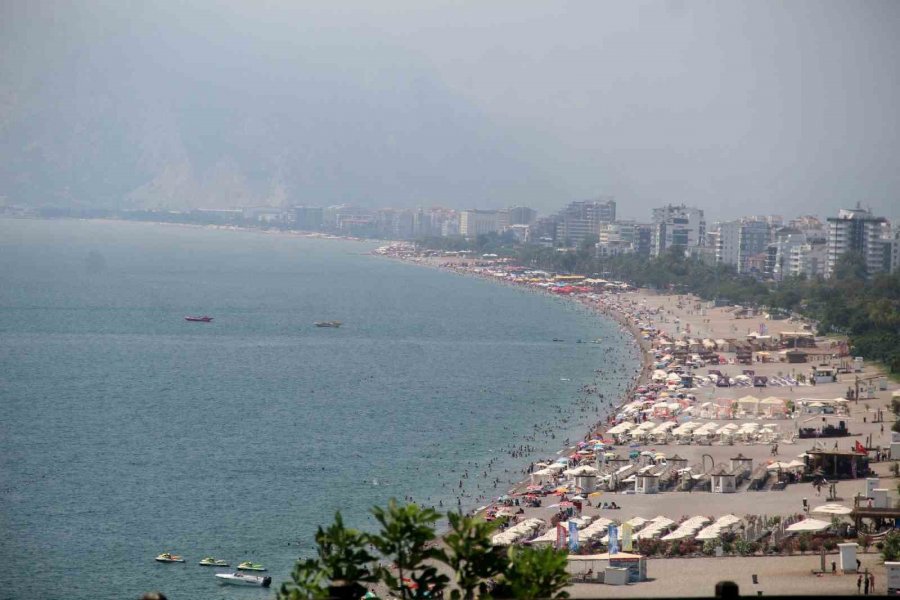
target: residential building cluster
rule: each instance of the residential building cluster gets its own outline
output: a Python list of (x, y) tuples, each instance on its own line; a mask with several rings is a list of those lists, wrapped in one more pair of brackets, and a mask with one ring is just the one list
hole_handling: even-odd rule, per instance
[(696, 257), (709, 263), (733, 266), (737, 272), (762, 279), (779, 280), (792, 276), (831, 277), (840, 256), (853, 250), (863, 256), (868, 274), (896, 271), (900, 266), (900, 228), (892, 228), (889, 220), (861, 207), (841, 210), (823, 221), (815, 216), (803, 216), (787, 221), (779, 215), (753, 216), (707, 224), (703, 209), (683, 204), (670, 204), (653, 209), (648, 222), (618, 218), (615, 199), (608, 197), (571, 202), (553, 214), (539, 216), (535, 210), (522, 206), (496, 210), (472, 209), (457, 211), (443, 208), (366, 211), (343, 206), (323, 208), (295, 207), (292, 213), (292, 225), (299, 229), (357, 235), (371, 235), (401, 239), (415, 239), (427, 236), (460, 236), (471, 239), (484, 234), (511, 234), (514, 241), (566, 249), (583, 248), (585, 243), (592, 244), (598, 258), (629, 254), (657, 257), (673, 251)]
[[(683, 204), (668, 204), (652, 210), (648, 221), (618, 218), (615, 198), (602, 197), (571, 202), (552, 214), (542, 216), (530, 207), (514, 206), (502, 209), (476, 209), (457, 210), (441, 207), (402, 209), (389, 208), (371, 209), (349, 205), (272, 207), (254, 207), (239, 209), (196, 209), (181, 211), (125, 210), (114, 215), (104, 210), (72, 216), (103, 217), (116, 216), (132, 219), (229, 225), (255, 225), (346, 236), (404, 240), (414, 240), (429, 237), (460, 237), (472, 240), (486, 234), (502, 235), (505, 241), (541, 245), (564, 251), (591, 247), (599, 259), (630, 254), (655, 258), (674, 251), (714, 264), (730, 265), (739, 273), (765, 280), (781, 280), (791, 276), (832, 277), (841, 256), (852, 251), (862, 255), (868, 275), (900, 270), (900, 226), (858, 205), (823, 219), (808, 215), (785, 221), (780, 215), (754, 216), (707, 224), (703, 209)], [(52, 217), (68, 216), (61, 209), (39, 210), (0, 204), (1, 214), (26, 216), (30, 213)]]

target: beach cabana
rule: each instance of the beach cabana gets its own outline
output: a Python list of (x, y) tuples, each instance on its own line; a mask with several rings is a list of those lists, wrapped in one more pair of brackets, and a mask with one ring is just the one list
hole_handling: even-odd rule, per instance
[(765, 398), (759, 402), (759, 411), (770, 417), (783, 416), (786, 412), (786, 404), (784, 400), (773, 396)]
[(635, 475), (635, 494), (655, 494), (659, 492), (659, 475), (650, 472), (646, 472)]
[(749, 415), (756, 415), (759, 411), (759, 399), (753, 396), (748, 395), (738, 399), (737, 404), (740, 411)]
[(736, 474), (729, 471), (724, 465), (720, 465), (709, 474), (711, 479), (711, 491), (715, 493), (735, 493), (737, 485), (737, 478)]

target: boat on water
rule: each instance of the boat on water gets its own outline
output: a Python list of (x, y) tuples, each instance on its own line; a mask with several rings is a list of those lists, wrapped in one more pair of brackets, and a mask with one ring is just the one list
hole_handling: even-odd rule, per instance
[(342, 321), (319, 321), (314, 323), (316, 327), (333, 328), (337, 328), (342, 325)]
[(212, 557), (204, 557), (199, 563), (200, 566), (205, 566), (226, 567), (230, 566), (228, 562), (224, 560), (216, 559)]
[(223, 584), (251, 586), (269, 587), (271, 583), (271, 577), (248, 574), (237, 572), (231, 573), (218, 573), (215, 575), (218, 581)]
[(213, 321), (213, 317), (207, 316), (185, 316), (184, 319), (185, 321), (194, 322), (205, 322), (207, 323)]
[(238, 570), (251, 571), (268, 571), (262, 564), (254, 563), (250, 561), (241, 562), (237, 567)]
[(184, 563), (185, 559), (180, 556), (169, 553), (162, 553), (155, 558), (156, 561), (166, 563)]

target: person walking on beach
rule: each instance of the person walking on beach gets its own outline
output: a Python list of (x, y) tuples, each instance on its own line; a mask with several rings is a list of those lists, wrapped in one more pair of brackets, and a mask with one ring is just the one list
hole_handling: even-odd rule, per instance
[(868, 574), (864, 574), (864, 580), (863, 585), (864, 595), (869, 595), (870, 585), (870, 580)]

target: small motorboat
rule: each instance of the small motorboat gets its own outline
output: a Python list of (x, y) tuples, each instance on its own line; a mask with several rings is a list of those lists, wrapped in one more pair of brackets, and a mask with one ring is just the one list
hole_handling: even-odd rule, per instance
[(250, 561), (241, 562), (237, 567), (238, 570), (251, 571), (268, 571), (262, 564), (254, 563)]
[(237, 572), (231, 573), (218, 573), (215, 575), (218, 581), (223, 584), (256, 586), (263, 587), (269, 587), (272, 579), (268, 576), (263, 576), (253, 575)]
[(230, 566), (227, 561), (223, 560), (216, 559), (212, 557), (204, 557), (199, 563), (200, 566), (228, 567)]
[(313, 323), (316, 327), (331, 328), (338, 328), (342, 325), (342, 321), (321, 321)]
[(213, 317), (208, 316), (204, 315), (205, 316), (185, 316), (184, 319), (185, 321), (194, 322), (202, 322), (207, 323), (213, 321)]
[(166, 563), (183, 563), (186, 561), (181, 556), (168, 553), (162, 553), (155, 558), (156, 561)]

